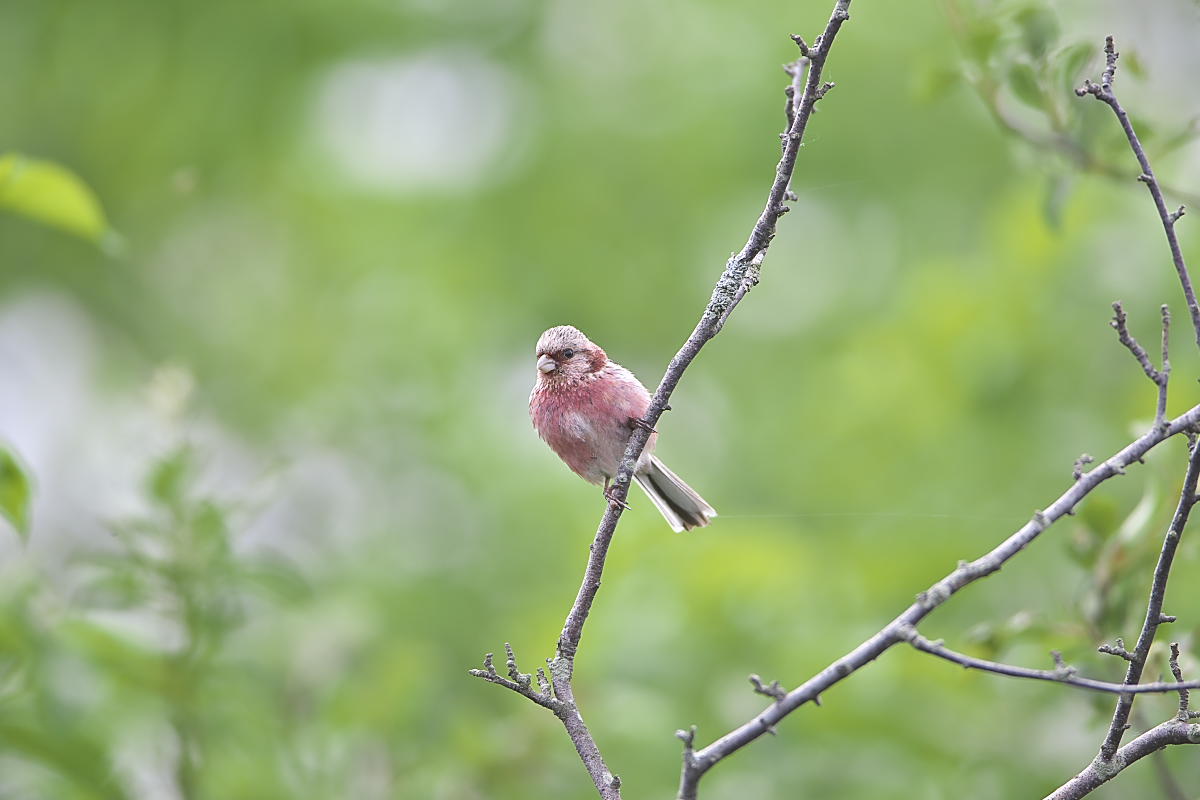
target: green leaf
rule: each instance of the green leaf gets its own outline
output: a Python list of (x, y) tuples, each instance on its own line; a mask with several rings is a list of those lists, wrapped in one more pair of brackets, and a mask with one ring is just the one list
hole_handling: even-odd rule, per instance
[(1055, 14), (1049, 9), (1040, 5), (1025, 7), (1016, 14), (1015, 20), (1022, 33), (1022, 41), (1027, 51), (1034, 59), (1041, 59), (1055, 43), (1059, 35), (1059, 26)]
[(1174, 151), (1185, 145), (1189, 144), (1200, 136), (1200, 120), (1193, 120), (1191, 124), (1183, 128), (1159, 142), (1157, 155), (1160, 156)]
[(1130, 50), (1121, 52), (1118, 64), (1118, 70), (1122, 68), (1126, 69), (1131, 75), (1139, 79), (1145, 78), (1146, 74), (1146, 69), (1143, 62), (1136, 52)]
[(29, 529), (29, 510), (31, 495), (31, 484), (28, 476), (13, 454), (4, 447), (0, 447), (0, 515), (9, 520), (22, 540), (27, 541)]
[(1078, 43), (1064, 49), (1058, 56), (1059, 73), (1067, 91), (1073, 91), (1087, 75), (1082, 74), (1100, 50), (1094, 45), (1090, 43)]
[(970, 27), (965, 38), (965, 47), (969, 55), (980, 64), (986, 64), (995, 50), (1001, 34), (1001, 28), (994, 22), (988, 19), (979, 19), (970, 21)]
[(942, 98), (956, 86), (962, 79), (961, 70), (943, 65), (928, 65), (913, 71), (912, 93), (917, 102), (930, 103)]
[(1040, 110), (1045, 110), (1045, 97), (1033, 69), (1029, 64), (1018, 62), (1009, 69), (1009, 86), (1017, 98), (1031, 107)]
[(53, 162), (29, 158), (16, 153), (0, 154), (0, 208), (59, 229), (99, 244), (114, 236), (109, 227), (98, 199), (89, 187), (74, 173)]
[(1106, 540), (1116, 532), (1122, 521), (1120, 509), (1115, 501), (1105, 496), (1095, 495), (1088, 498), (1088, 502), (1081, 506), (1078, 519), (1089, 530), (1098, 536), (1102, 540)]
[(1071, 531), (1066, 541), (1068, 556), (1080, 566), (1090, 570), (1094, 565), (1101, 551), (1101, 539), (1096, 533), (1084, 525), (1077, 525)]
[(188, 481), (190, 480), (193, 463), (193, 455), (189, 446), (183, 445), (171, 451), (154, 464), (146, 482), (146, 489), (151, 498), (167, 508), (177, 511), (184, 505)]

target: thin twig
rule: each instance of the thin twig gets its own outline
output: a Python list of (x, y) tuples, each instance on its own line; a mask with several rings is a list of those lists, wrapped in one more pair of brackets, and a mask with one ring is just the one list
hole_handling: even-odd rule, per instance
[(1164, 429), (1153, 428), (1076, 480), (1071, 487), (990, 552), (971, 562), (961, 562), (958, 567), (919, 595), (915, 603), (873, 635), (742, 725), (703, 748), (689, 752), (685, 758), (678, 800), (696, 800), (700, 778), (713, 766), (769, 731), (791, 712), (818, 697), (832, 686), (868, 664), (894, 645), (905, 640), (904, 633), (910, 627), (914, 628), (930, 613), (964, 587), (995, 572), (1030, 544), (1051, 524), (1069, 513), (1102, 482), (1125, 472), (1126, 467), (1140, 462), (1148, 452), (1167, 439), (1190, 430), (1200, 423), (1200, 404), (1168, 423)]
[(1146, 350), (1128, 330), (1126, 314), (1121, 303), (1117, 301), (1112, 304), (1115, 316), (1109, 325), (1117, 331), (1119, 340), (1133, 355), (1147, 376), (1158, 387), (1158, 400), (1156, 408), (1155, 425), (1161, 427), (1165, 422), (1168, 387), (1171, 368), (1169, 358), (1169, 343), (1170, 313), (1167, 305), (1161, 306), (1162, 331), (1161, 341), (1162, 369), (1155, 368)]
[[(923, 636), (914, 628), (901, 631), (901, 635), (916, 649), (970, 669), (976, 669), (1010, 677), (1055, 682), (1093, 691), (1116, 694), (1128, 694), (1167, 693), (1200, 687), (1200, 680), (1182, 683), (1172, 682), (1146, 683), (1134, 686), (1079, 677), (1073, 668), (1057, 663), (1054, 670), (1033, 669), (976, 658), (947, 648), (939, 641), (932, 641)], [(1061, 660), (1060, 654), (1056, 660)]]
[(1117, 656), (1128, 662), (1134, 661), (1135, 656), (1126, 649), (1122, 638), (1118, 637), (1115, 641), (1115, 647), (1104, 643), (1097, 647), (1097, 652)]
[(1168, 211), (1161, 187), (1156, 178), (1143, 148), (1134, 130), (1128, 115), (1117, 99), (1112, 88), (1119, 53), (1115, 49), (1113, 37), (1107, 36), (1105, 45), (1106, 65), (1099, 86), (1088, 79), (1081, 88), (1076, 89), (1076, 95), (1082, 97), (1089, 94), (1110, 107), (1120, 123), (1141, 170), (1138, 180), (1146, 184), (1158, 211), (1168, 242), (1172, 257), (1192, 320), (1198, 348), (1200, 346), (1200, 309), (1187, 267), (1175, 231), (1175, 226), (1182, 213), (1182, 208), (1175, 212)]
[(787, 691), (782, 686), (778, 680), (774, 680), (769, 684), (764, 684), (758, 674), (750, 674), (749, 679), (755, 693), (773, 698), (778, 701), (786, 697)]
[(1158, 383), (1159, 389), (1155, 424), (1161, 426), (1165, 420), (1169, 378), (1171, 373), (1171, 366), (1169, 358), (1169, 337), (1171, 317), (1168, 305), (1164, 304), (1160, 307), (1162, 332), (1161, 339), (1161, 366), (1159, 373), (1161, 379)]
[[(526, 697), (536, 703), (557, 713), (559, 702), (546, 691), (546, 686), (539, 681), (541, 692), (533, 691), (528, 681), (530, 675), (522, 676), (524, 680), (514, 677), (506, 678), (498, 673), (493, 664), (494, 653), (486, 653), (484, 660), (483, 669), (469, 669), (470, 674), (514, 691)], [(505, 643), (506, 650), (511, 656), (512, 652), (510, 643)], [(513, 668), (515, 672), (515, 658), (512, 658)], [(539, 677), (544, 675), (539, 668)]]
[(1171, 642), (1170, 649), (1169, 666), (1176, 682), (1175, 687), (1179, 695), (1179, 703), (1177, 715), (1177, 719), (1184, 721), (1189, 720), (1189, 689), (1197, 688), (1184, 680), (1178, 660), (1180, 655), (1179, 642)]
[(1127, 326), (1127, 317), (1121, 302), (1117, 301), (1112, 304), (1114, 311), (1114, 317), (1109, 324), (1117, 331), (1119, 340), (1133, 355), (1149, 379), (1158, 385), (1161, 379), (1160, 374), (1150, 360), (1148, 353), (1130, 333)]
[(1086, 466), (1094, 462), (1095, 458), (1086, 453), (1082, 453), (1075, 461), (1073, 465), (1072, 476), (1074, 480), (1079, 480), (1084, 473)]

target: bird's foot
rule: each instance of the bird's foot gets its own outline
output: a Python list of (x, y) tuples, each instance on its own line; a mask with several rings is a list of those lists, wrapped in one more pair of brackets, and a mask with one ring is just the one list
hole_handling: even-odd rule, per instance
[(607, 485), (603, 491), (604, 496), (609, 502), (617, 505), (626, 510), (630, 508), (629, 504), (616, 496), (616, 491), (617, 487), (614, 485)]
[(630, 428), (646, 430), (650, 433), (657, 433), (656, 429), (645, 420), (639, 417), (630, 417), (627, 422)]

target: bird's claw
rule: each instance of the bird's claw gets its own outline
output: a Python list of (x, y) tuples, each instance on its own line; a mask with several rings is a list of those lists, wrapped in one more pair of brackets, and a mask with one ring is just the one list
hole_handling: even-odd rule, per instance
[(657, 432), (655, 428), (643, 419), (639, 417), (629, 417), (627, 424), (632, 428), (645, 430), (652, 434)]
[(615, 493), (617, 487), (614, 485), (606, 487), (603, 491), (604, 497), (611, 503), (613, 503), (619, 506), (625, 510), (629, 510), (630, 506), (623, 500), (617, 497)]

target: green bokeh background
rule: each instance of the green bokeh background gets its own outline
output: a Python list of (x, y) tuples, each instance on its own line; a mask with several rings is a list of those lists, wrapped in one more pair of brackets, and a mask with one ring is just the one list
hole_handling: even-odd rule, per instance
[[(763, 202), (778, 152), (789, 32), (817, 33), (831, 3), (530, 0), (211, 2), (6, 0), (0, 17), (0, 148), (64, 164), (96, 191), (119, 238), (101, 247), (15, 215), (0, 216), (0, 437), (22, 457), (36, 484), (30, 545), (6, 537), (0, 556), (0, 798), (589, 798), (593, 790), (560, 726), (545, 711), (465, 673), (510, 640), (528, 671), (550, 655), (604, 504), (536, 439), (525, 414), (534, 340), (550, 324), (575, 323), (652, 386), (697, 319), (727, 255), (740, 248)], [(695, 723), (705, 744), (764, 706), (745, 681), (751, 671), (794, 686), (874, 632), (959, 561), (987, 551), (1067, 487), (1077, 455), (1110, 455), (1149, 424), (1154, 391), (1107, 327), (1110, 301), (1122, 299), (1143, 342), (1155, 343), (1160, 302), (1176, 311), (1173, 413), (1196, 403), (1197, 358), (1154, 208), (1139, 185), (1081, 173), (1059, 156), (1006, 137), (973, 91), (946, 5), (857, 2), (826, 71), (837, 84), (812, 121), (793, 183), (796, 194), (755, 289), (685, 376), (662, 423), (659, 453), (723, 514), (707, 531), (674, 536), (641, 497), (622, 521), (579, 657), (575, 690), (592, 731), (630, 798), (673, 797), (680, 757), (673, 731)], [(1062, 687), (1007, 681), (896, 649), (706, 777), (705, 798), (1040, 798), (1092, 758), (1112, 704)], [(933, 615), (922, 630), (963, 650), (1046, 667), (1053, 647), (1087, 674), (1117, 680), (1122, 663), (1093, 654), (1100, 639), (1134, 635), (1148, 571), (1183, 471), (1184, 446), (1171, 441), (1007, 566)], [(1164, 138), (1185, 128), (1196, 109), (1198, 6), (1179, 0), (1145, 11), (1119, 3), (1055, 5), (1064, 45), (1112, 34), (1146, 66), (1119, 86), (1126, 104)], [(1200, 622), (1200, 551), (1185, 539), (1167, 609), (1182, 621), (1163, 634), (1189, 645)], [(1200, 150), (1188, 144), (1154, 164), (1165, 181), (1198, 190)], [(1117, 799), (1158, 791), (1148, 760), (1095, 796)], [(1019, 5), (983, 3), (971, 13), (1015, 39)], [(1170, 752), (1166, 760), (1185, 783), (1200, 778), (1194, 753)], [(1170, 698), (1139, 700), (1151, 725), (1171, 713)], [(1098, 107), (1079, 112), (1109, 138), (1116, 123)], [(1187, 256), (1200, 263), (1191, 217), (1179, 224)], [(1007, 98), (1014, 114), (1036, 127), (1041, 117)]]

